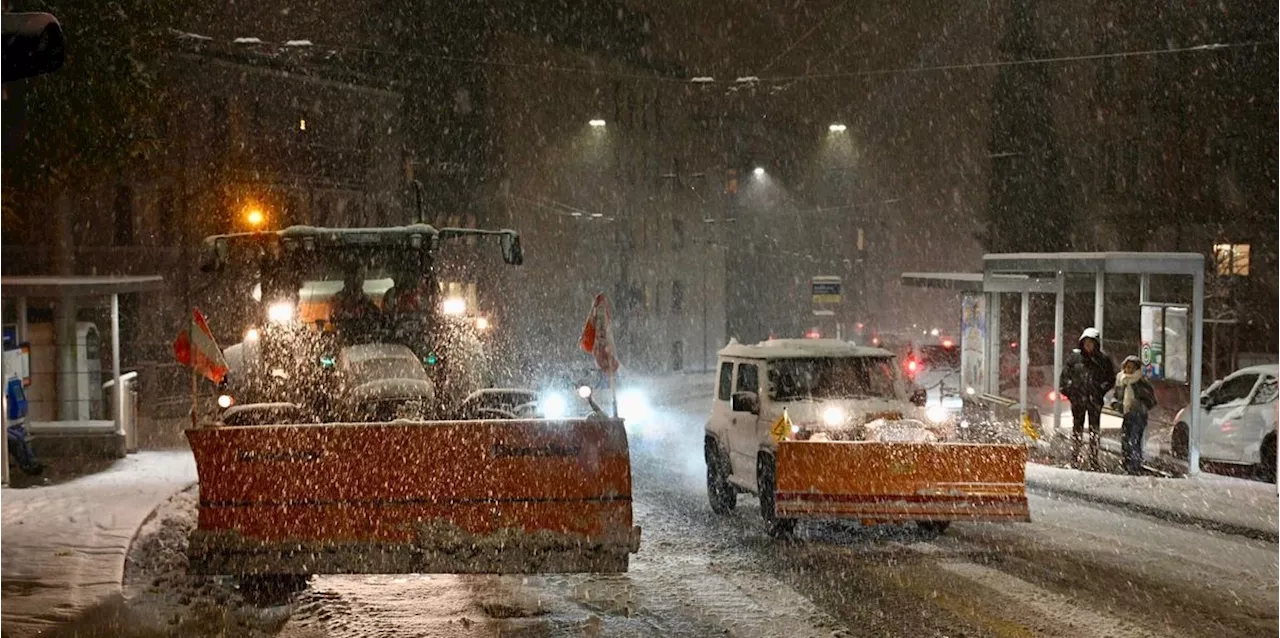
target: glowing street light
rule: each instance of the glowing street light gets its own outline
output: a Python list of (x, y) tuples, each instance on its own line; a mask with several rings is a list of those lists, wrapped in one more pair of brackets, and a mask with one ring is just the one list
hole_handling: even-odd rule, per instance
[(490, 326), (490, 323), (487, 318), (483, 317), (478, 317), (475, 323), (477, 330), (483, 332), (488, 330)]
[(591, 127), (597, 128), (606, 127), (606, 121), (602, 119), (592, 119), (588, 122)]
[(755, 167), (753, 170), (753, 175), (758, 178), (765, 176), (765, 169), (762, 167)]
[(829, 125), (829, 131), (834, 133), (838, 133), (845, 132), (847, 128), (846, 124), (838, 123), (834, 123)]

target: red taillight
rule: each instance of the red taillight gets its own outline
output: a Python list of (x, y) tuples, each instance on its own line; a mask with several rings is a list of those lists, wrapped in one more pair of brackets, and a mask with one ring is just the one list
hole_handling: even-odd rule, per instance
[[(1047, 395), (1047, 399), (1050, 401), (1054, 401), (1057, 394), (1056, 391), (1050, 391)], [(1066, 396), (1062, 394), (1061, 399), (1062, 402), (1069, 402)]]
[(907, 364), (908, 371), (913, 372), (919, 371), (920, 364), (915, 360), (909, 360)]

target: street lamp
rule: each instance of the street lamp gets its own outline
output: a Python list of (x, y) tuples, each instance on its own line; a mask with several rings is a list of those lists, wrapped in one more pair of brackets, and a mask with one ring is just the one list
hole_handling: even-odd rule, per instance
[(753, 175), (758, 178), (765, 176), (765, 169), (762, 167), (755, 167), (753, 170)]
[(259, 228), (265, 223), (266, 219), (265, 213), (259, 208), (255, 206), (250, 206), (245, 214), (245, 222), (252, 228)]
[(847, 128), (846, 124), (838, 123), (834, 123), (829, 125), (829, 131), (833, 133), (838, 133), (845, 132)]
[(591, 119), (588, 123), (591, 127), (596, 128), (606, 127), (606, 121), (602, 119)]

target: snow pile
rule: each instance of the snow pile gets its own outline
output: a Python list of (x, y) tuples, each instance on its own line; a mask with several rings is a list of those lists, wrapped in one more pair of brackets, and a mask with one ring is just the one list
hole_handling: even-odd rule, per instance
[(291, 613), (289, 606), (259, 607), (247, 601), (231, 580), (187, 574), (187, 554), (188, 536), (196, 525), (198, 491), (194, 486), (180, 492), (159, 508), (140, 530), (126, 558), (123, 584), (128, 608), (138, 624), (176, 636), (201, 635), (232, 635), (252, 638), (276, 635)]

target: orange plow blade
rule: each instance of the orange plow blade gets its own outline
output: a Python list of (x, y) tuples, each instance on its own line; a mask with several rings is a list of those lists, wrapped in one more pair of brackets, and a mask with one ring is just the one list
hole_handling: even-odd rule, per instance
[(611, 420), (414, 422), (201, 428), (187, 431), (199, 475), (199, 521), (188, 548), (190, 571), (207, 574), (624, 572), (639, 543), (639, 528), (632, 525), (631, 482), (627, 438), (621, 421)]
[(871, 521), (1030, 521), (1025, 488), (1026, 450), (1019, 446), (948, 443), (813, 442), (781, 442), (776, 457), (776, 513), (782, 518), (850, 518)]

